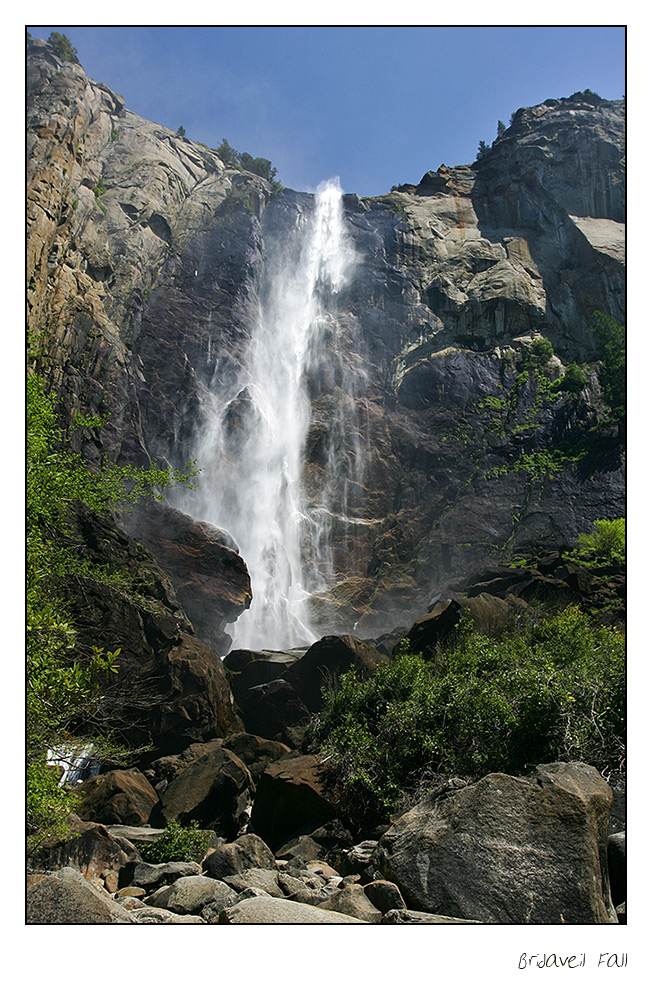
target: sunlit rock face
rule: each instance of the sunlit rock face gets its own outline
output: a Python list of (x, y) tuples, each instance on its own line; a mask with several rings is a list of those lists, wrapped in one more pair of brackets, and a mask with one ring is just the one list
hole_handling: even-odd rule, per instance
[[(591, 322), (595, 309), (624, 321), (624, 105), (583, 94), (515, 112), (513, 123), (476, 164), (428, 170), (419, 184), (405, 184), (377, 199), (337, 194), (333, 207), (344, 270), (336, 281), (326, 255), (309, 281), (307, 257), (320, 219), (319, 195), (282, 191), (247, 171), (226, 168), (214, 151), (129, 112), (119, 95), (87, 78), (80, 66), (60, 62), (46, 42), (28, 43), (28, 318), (44, 347), (40, 365), (65, 417), (80, 411), (104, 416), (103, 427), (75, 430), (72, 441), (90, 460), (183, 463), (200, 458), (200, 489), (168, 496), (170, 503), (231, 533), (252, 575), (252, 606), (227, 628), (232, 635), (249, 620), (262, 589), (246, 555), (248, 524), (262, 524), (257, 500), (274, 495), (275, 519), (265, 534), (282, 538), (278, 546), (258, 544), (259, 557), (278, 567), (287, 553), (285, 594), (298, 628), (274, 635), (274, 644), (299, 645), (318, 635), (348, 631), (364, 638), (414, 620), (447, 586), (464, 574), (516, 551), (570, 544), (599, 517), (622, 516), (624, 499), (621, 447), (608, 428), (582, 450), (582, 443), (604, 415)], [(286, 478), (261, 487), (234, 472), (236, 460), (262, 474), (264, 426), (296, 431)], [(260, 346), (275, 356), (305, 309), (303, 339), (294, 340), (296, 385), (265, 360)], [(577, 396), (548, 390), (571, 360), (592, 364), (586, 388)], [(550, 340), (555, 354), (528, 378), (525, 357), (540, 336)], [(251, 630), (245, 644), (271, 645)], [(277, 378), (276, 398), (260, 395)]]

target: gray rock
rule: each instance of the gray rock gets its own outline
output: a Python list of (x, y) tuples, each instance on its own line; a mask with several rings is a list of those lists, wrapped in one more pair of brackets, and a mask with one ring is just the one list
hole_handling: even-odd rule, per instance
[(146, 901), (148, 905), (172, 911), (181, 914), (199, 913), (206, 907), (215, 904), (224, 906), (233, 901), (236, 894), (223, 882), (201, 875), (194, 875), (179, 878), (170, 886), (163, 886), (147, 897)]
[(205, 872), (213, 878), (221, 878), (228, 875), (235, 875), (251, 868), (264, 869), (275, 869), (275, 859), (270, 849), (262, 839), (254, 834), (245, 834), (230, 843), (224, 844), (219, 846), (205, 858), (203, 864)]
[(365, 893), (364, 889), (361, 885), (352, 884), (339, 889), (328, 899), (318, 904), (319, 908), (323, 910), (335, 911), (352, 916), (369, 923), (379, 923), (382, 915), (381, 911), (374, 905)]
[(399, 888), (393, 883), (382, 880), (378, 880), (367, 884), (363, 888), (366, 895), (376, 909), (377, 908), (383, 915), (391, 910), (407, 909)]
[(78, 870), (63, 867), (61, 870), (46, 876), (28, 888), (26, 895), (26, 924), (122, 924), (135, 922), (133, 916), (106, 894), (93, 887)]
[(171, 862), (156, 864), (151, 864), (144, 862), (140, 862), (125, 866), (121, 871), (119, 883), (120, 888), (127, 886), (143, 887), (147, 892), (152, 892), (164, 884), (168, 885), (180, 878), (201, 874), (201, 866), (195, 862)]
[(442, 795), (432, 794), (398, 819), (381, 838), (373, 858), (388, 880), (397, 883), (409, 907), (431, 913), (490, 923), (609, 923), (617, 920), (609, 896), (606, 862), (607, 831), (612, 791), (595, 769), (582, 763), (540, 765), (528, 780), (494, 773), (465, 788)]
[(340, 923), (364, 925), (365, 921), (343, 913), (327, 910), (286, 899), (267, 897), (257, 897), (244, 900), (222, 911), (218, 922), (222, 924), (313, 924)]
[(224, 876), (224, 882), (237, 892), (241, 892), (250, 887), (258, 888), (262, 889), (271, 896), (279, 897), (283, 897), (284, 893), (279, 884), (279, 876), (276, 871), (265, 869), (250, 868), (239, 874)]
[(477, 924), (482, 923), (479, 921), (469, 920), (403, 908), (390, 910), (383, 914), (380, 923), (392, 925), (403, 924)]

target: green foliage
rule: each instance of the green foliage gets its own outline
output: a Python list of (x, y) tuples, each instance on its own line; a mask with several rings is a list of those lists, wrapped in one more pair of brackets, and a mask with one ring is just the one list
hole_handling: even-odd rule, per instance
[(178, 135), (183, 138), (186, 134), (186, 129), (182, 126), (184, 125), (180, 125), (177, 130), (177, 135)]
[(476, 156), (476, 160), (478, 160), (488, 153), (490, 148), (488, 144), (484, 140), (480, 140), (478, 147), (478, 150)]
[(586, 386), (587, 382), (587, 378), (581, 367), (576, 362), (571, 362), (566, 368), (564, 376), (555, 382), (552, 387), (556, 391), (564, 391), (574, 395), (579, 394)]
[(227, 139), (223, 138), (222, 142), (216, 151), (218, 155), (227, 167), (240, 168), (259, 175), (272, 184), (273, 194), (277, 194), (282, 188), (278, 181), (273, 180), (277, 174), (277, 169), (271, 165), (271, 161), (262, 157), (254, 157), (247, 152), (240, 153), (228, 143)]
[(535, 371), (544, 367), (553, 355), (553, 347), (550, 341), (544, 337), (537, 337), (529, 344), (524, 344), (521, 351), (520, 363), (522, 367), (530, 371)]
[(248, 152), (242, 152), (239, 158), (242, 168), (258, 175), (271, 182), (275, 177), (277, 173), (277, 169), (272, 167), (271, 161), (261, 157), (254, 158)]
[(502, 120), (498, 120), (497, 127), (497, 135), (501, 137), (506, 130), (506, 126)]
[(170, 820), (164, 832), (157, 841), (150, 843), (143, 843), (139, 848), (141, 855), (146, 862), (153, 864), (166, 863), (174, 861), (195, 862), (200, 862), (204, 856), (211, 842), (211, 834), (199, 828), (197, 821), (193, 820), (187, 826), (183, 826), (176, 820)]
[(588, 617), (572, 606), (545, 620), (519, 619), (501, 635), (490, 637), (477, 634), (467, 621), (457, 628), (455, 639), (428, 661), (402, 646), (391, 663), (378, 666), (371, 678), (362, 681), (352, 671), (341, 678), (338, 690), (325, 693), (325, 707), (314, 726), (314, 743), (327, 756), (354, 821), (366, 810), (388, 817), (404, 792), (425, 790), (446, 775), (480, 776), (494, 770), (520, 775), (540, 762), (552, 760), (583, 760), (605, 773), (623, 768), (625, 674), (623, 635), (606, 627), (595, 628)]
[(626, 552), (626, 518), (612, 519), (598, 519), (595, 523), (595, 530), (591, 533), (581, 533), (578, 537), (577, 550), (580, 555), (591, 557), (600, 562), (607, 563), (624, 562)]
[(237, 150), (229, 144), (226, 138), (223, 138), (222, 142), (216, 151), (218, 156), (227, 167), (236, 167), (239, 163), (239, 155)]
[(625, 326), (617, 322), (613, 317), (597, 311), (593, 314), (592, 330), (596, 337), (602, 363), (599, 375), (600, 383), (604, 397), (616, 421), (624, 427), (626, 416), (626, 339)]
[(69, 61), (78, 64), (77, 51), (72, 45), (66, 35), (56, 32), (52, 32), (47, 39), (48, 43), (53, 47), (58, 57), (64, 61)]
[[(65, 450), (65, 437), (55, 414), (55, 399), (44, 392), (38, 376), (31, 372), (26, 381), (26, 522), (27, 526), (26, 565), (26, 638), (27, 672), (26, 714), (27, 732), (27, 826), (29, 850), (35, 849), (45, 836), (59, 828), (70, 804), (67, 791), (58, 788), (58, 772), (47, 764), (47, 750), (65, 744), (73, 754), (80, 741), (74, 734), (82, 720), (93, 721), (107, 677), (115, 672), (119, 650), (90, 649), (80, 655), (76, 647), (77, 631), (61, 595), (63, 583), (68, 576), (88, 571), (85, 562), (65, 543), (67, 519), (71, 504), (79, 502), (99, 512), (132, 505), (156, 488), (186, 482), (193, 469), (178, 472), (116, 467), (107, 462), (99, 474), (90, 470), (80, 456)], [(75, 423), (84, 426), (95, 426), (98, 420), (81, 417)]]

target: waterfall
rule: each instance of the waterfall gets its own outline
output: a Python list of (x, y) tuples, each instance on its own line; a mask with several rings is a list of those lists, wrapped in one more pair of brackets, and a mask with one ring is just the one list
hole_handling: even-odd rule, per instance
[[(204, 482), (190, 511), (229, 531), (237, 543), (251, 575), (253, 598), (251, 606), (229, 629), (235, 648), (286, 648), (314, 642), (318, 638), (311, 626), (309, 594), (329, 588), (333, 572), (329, 528), (332, 486), (325, 486), (320, 495), (308, 500), (304, 479), (306, 444), (311, 421), (310, 380), (319, 379), (319, 371), (337, 364), (333, 355), (338, 329), (338, 296), (349, 280), (354, 259), (344, 220), (339, 182), (329, 180), (317, 190), (311, 212), (299, 213), (295, 228), (281, 240), (271, 235), (266, 242), (264, 269), (258, 299), (257, 314), (236, 381), (226, 389), (216, 381), (211, 414), (201, 434), (197, 455)], [(335, 476), (337, 462), (330, 454), (326, 480)]]

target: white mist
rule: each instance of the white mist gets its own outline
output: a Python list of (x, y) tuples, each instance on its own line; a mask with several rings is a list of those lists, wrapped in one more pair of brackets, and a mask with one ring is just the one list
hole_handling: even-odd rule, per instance
[(257, 316), (245, 356), (240, 381), (225, 399), (216, 398), (214, 414), (202, 433), (198, 458), (204, 484), (198, 491), (192, 512), (227, 530), (236, 541), (251, 575), (253, 598), (251, 606), (229, 629), (235, 648), (288, 648), (317, 640), (311, 626), (308, 596), (329, 585), (323, 570), (330, 565), (323, 509), (310, 513), (302, 480), (311, 409), (307, 383), (309, 372), (319, 364), (327, 336), (336, 322), (337, 295), (349, 279), (354, 259), (346, 234), (339, 183), (330, 180), (317, 190), (311, 215), (300, 217), (295, 232), (267, 257)]

